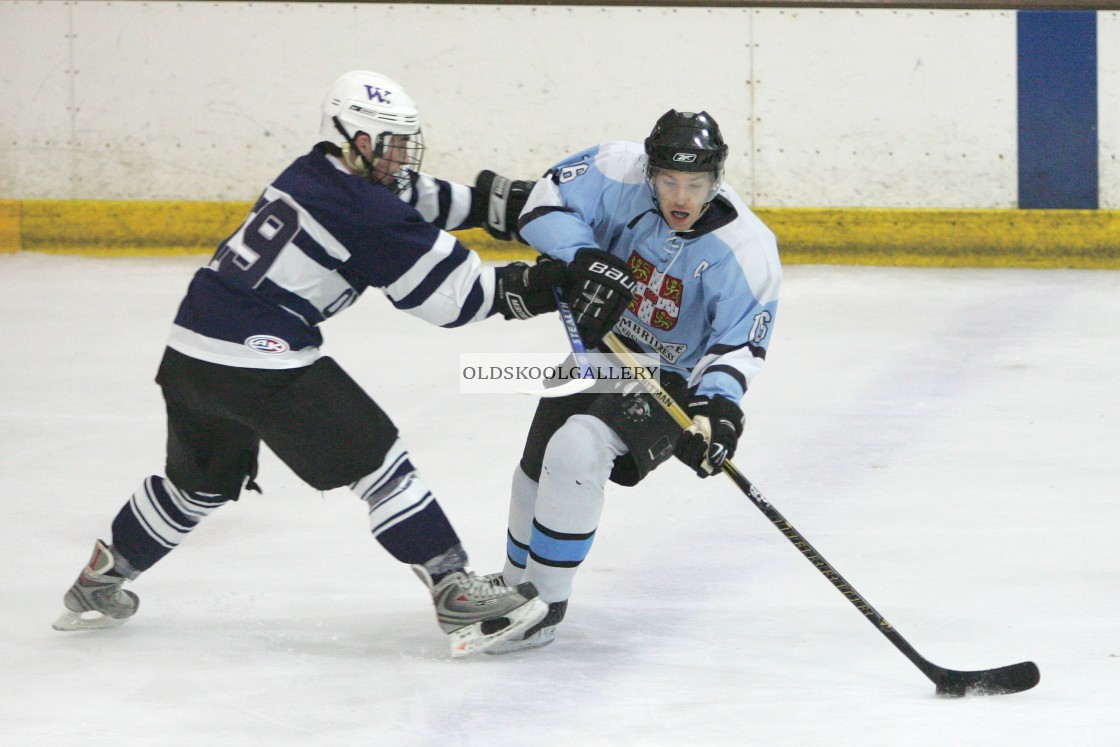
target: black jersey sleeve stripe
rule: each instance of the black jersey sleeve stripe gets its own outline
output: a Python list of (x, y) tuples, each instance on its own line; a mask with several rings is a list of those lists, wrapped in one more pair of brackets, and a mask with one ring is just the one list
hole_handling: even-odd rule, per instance
[(457, 245), (450, 254), (433, 267), (418, 285), (403, 298), (393, 301), (394, 306), (401, 309), (413, 309), (424, 303), (469, 257), (468, 251), (462, 245)]
[(552, 205), (537, 207), (521, 216), (518, 221), (519, 230), (524, 228), (530, 222), (551, 213), (558, 212), (575, 212), (569, 208)]
[(712, 355), (719, 356), (734, 352), (745, 348), (749, 350), (754, 357), (765, 360), (766, 354), (766, 349), (753, 343), (746, 343), (739, 345), (733, 345), (719, 344), (709, 347), (705, 352), (705, 356)]
[(747, 389), (747, 380), (741, 371), (731, 366), (725, 365), (714, 365), (707, 368), (704, 372), (704, 376), (715, 373), (722, 373), (731, 376), (740, 386), (744, 393)]
[(450, 184), (441, 180), (437, 180), (438, 190), (437, 196), (439, 209), (439, 216), (434, 223), (441, 229), (446, 228), (448, 218), (450, 214), (452, 203), (452, 193)]
[(293, 238), (293, 244), (317, 264), (330, 269), (336, 269), (344, 261), (331, 255), (323, 245), (312, 237), (307, 231), (300, 229)]
[(479, 281), (476, 280), (462, 308), (462, 311), (456, 320), (442, 326), (452, 328), (461, 326), (473, 320), (478, 312), (484, 300), (484, 292)]

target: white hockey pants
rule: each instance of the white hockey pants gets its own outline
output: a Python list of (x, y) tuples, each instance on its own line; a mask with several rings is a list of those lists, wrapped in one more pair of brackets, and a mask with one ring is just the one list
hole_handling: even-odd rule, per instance
[(605, 487), (615, 458), (627, 452), (627, 448), (615, 432), (601, 420), (589, 415), (573, 415), (551, 438), (545, 451), (539, 484), (533, 481), (518, 467), (514, 473), (508, 523), (507, 558), (503, 573), (507, 585), (531, 580), (536, 586), (542, 600), (549, 603), (567, 600), (571, 594), (574, 576), (590, 550), (603, 508)]

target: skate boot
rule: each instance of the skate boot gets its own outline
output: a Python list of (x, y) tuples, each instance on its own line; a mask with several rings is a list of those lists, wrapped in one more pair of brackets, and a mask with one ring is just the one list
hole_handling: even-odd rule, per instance
[(510, 653), (544, 647), (554, 642), (557, 625), (563, 620), (566, 612), (567, 600), (550, 603), (546, 614), (539, 622), (529, 628), (521, 635), (516, 635), (500, 642), (489, 648), (486, 653), (495, 655)]
[(430, 589), (440, 626), (450, 638), (451, 657), (463, 657), (483, 652), (508, 638), (520, 635), (540, 621), (547, 612), (547, 605), (538, 599), (535, 587), (528, 582), (514, 588), (491, 584), (465, 569), (450, 573), (433, 584), (431, 575), (423, 565), (413, 565), (413, 570)]
[[(503, 654), (543, 647), (555, 641), (555, 627), (563, 620), (568, 601), (550, 603), (546, 615), (535, 625), (530, 628), (521, 636), (513, 636), (490, 648), (486, 653), (491, 654)], [(500, 586), (505, 586), (503, 572), (490, 573), (483, 577), (486, 582)]]
[(139, 598), (132, 592), (121, 589), (124, 582), (136, 578), (139, 574), (122, 558), (115, 558), (113, 552), (101, 540), (97, 540), (91, 559), (73, 585), (64, 596), (65, 611), (51, 626), (57, 631), (72, 631), (98, 629), (122, 625), (138, 610)]

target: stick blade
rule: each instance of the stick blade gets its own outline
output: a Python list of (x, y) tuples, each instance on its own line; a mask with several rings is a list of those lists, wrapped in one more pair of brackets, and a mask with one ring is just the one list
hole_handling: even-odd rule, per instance
[(946, 670), (944, 674), (936, 680), (936, 694), (945, 697), (962, 697), (966, 695), (994, 695), (1018, 693), (1035, 687), (1040, 682), (1040, 670), (1034, 662), (1027, 661), (999, 668), (975, 671), (966, 671)]
[(593, 378), (583, 378), (572, 380), (560, 385), (550, 387), (542, 385), (540, 388), (527, 389), (522, 389), (519, 393), (540, 398), (550, 398), (563, 397), (583, 392), (588, 390), (595, 386), (597, 380)]

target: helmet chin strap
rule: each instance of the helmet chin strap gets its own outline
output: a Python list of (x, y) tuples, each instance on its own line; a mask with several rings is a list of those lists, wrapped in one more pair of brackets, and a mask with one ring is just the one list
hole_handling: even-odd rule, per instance
[(348, 144), (342, 144), (341, 149), (345, 163), (358, 173), (372, 181), (374, 181), (373, 169), (372, 165), (368, 159), (364, 157), (360, 150)]

